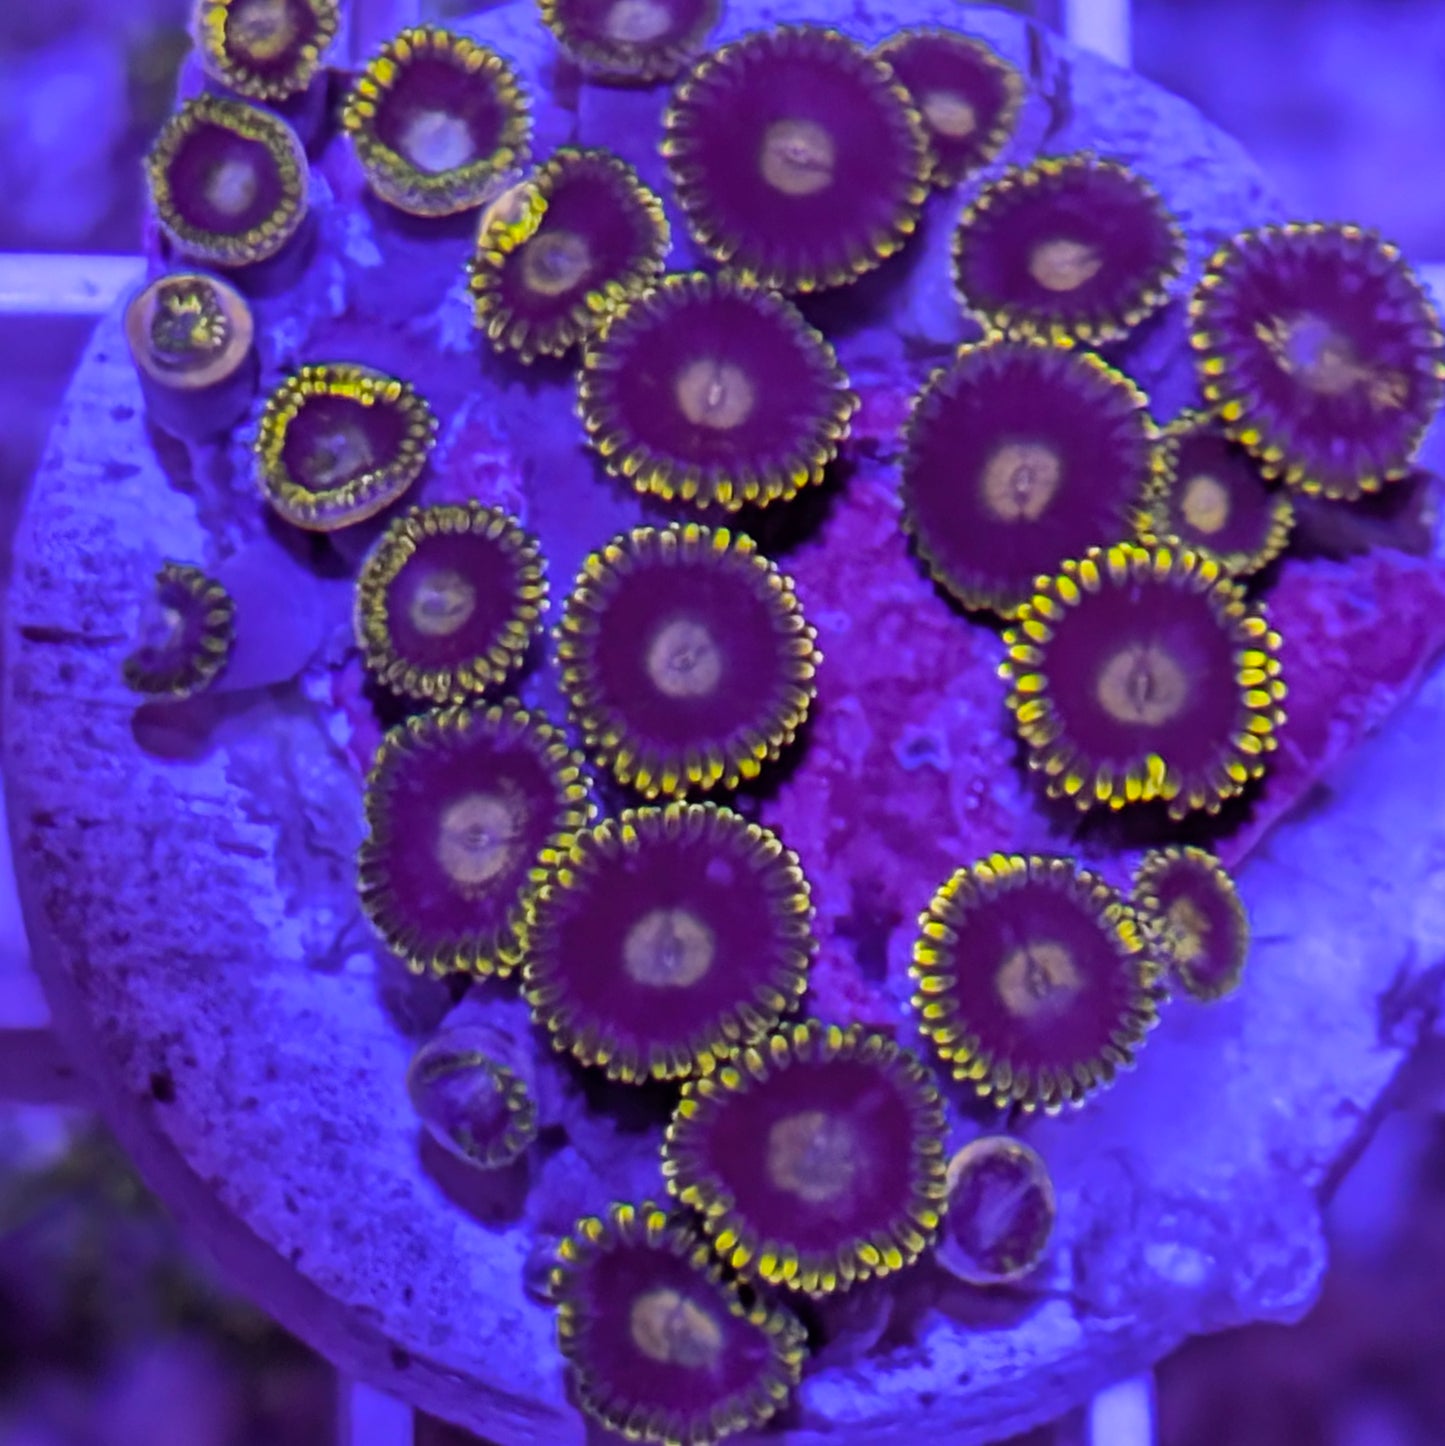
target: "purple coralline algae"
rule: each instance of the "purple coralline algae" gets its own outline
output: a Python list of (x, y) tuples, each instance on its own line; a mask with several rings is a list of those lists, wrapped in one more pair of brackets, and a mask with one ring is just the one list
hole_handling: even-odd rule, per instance
[[(921, 0), (826, 27), (743, 0), (521, 0), (387, 39), (360, 75), (310, 68), (330, 32), (322, 0), (208, 0), (178, 108), (150, 155), (149, 289), (97, 333), (18, 546), (5, 713), (21, 883), (66, 1029), (97, 1073), (110, 1120), (160, 1190), (282, 1318), (355, 1373), (507, 1446), (576, 1446), (592, 1428), (690, 1446), (756, 1426), (798, 1445), (905, 1446), (923, 1432), (970, 1446), (1050, 1417), (1194, 1331), (1302, 1311), (1323, 1269), (1318, 1200), (1429, 1010), (1420, 956), (1444, 801), (1438, 679), (1405, 708), (1445, 643), (1445, 582), (1421, 437), (1445, 387), (1440, 328), (1399, 254), (1357, 227), (1287, 225), (1243, 158), (1187, 109), (1013, 16)], [(145, 679), (117, 614), (141, 609)], [(348, 97), (299, 137), (311, 96)], [(1390, 749), (1360, 749), (1397, 710)]]

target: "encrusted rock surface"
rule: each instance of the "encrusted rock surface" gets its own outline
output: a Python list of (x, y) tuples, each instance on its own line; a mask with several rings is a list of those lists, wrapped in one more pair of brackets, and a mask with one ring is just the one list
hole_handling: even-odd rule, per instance
[[(354, 901), (354, 855), (361, 828), (358, 774), (378, 729), (345, 655), (349, 581), (302, 545), (273, 546), (279, 590), (325, 641), (300, 685), (137, 710), (118, 673), (137, 599), (163, 555), (219, 565), (266, 534), (243, 446), (190, 452), (147, 434), (116, 317), (102, 323), (72, 388), (18, 540), (6, 651), (5, 758), (25, 912), (56, 1009), (114, 1127), (183, 1224), (218, 1253), (244, 1288), (342, 1366), (506, 1446), (582, 1442), (536, 1285), (539, 1247), (612, 1196), (655, 1194), (659, 1093), (600, 1086), (550, 1065), (560, 1124), (532, 1161), (480, 1186), (427, 1154), (402, 1084), (410, 1051), (452, 1003), (444, 985), (411, 981), (372, 946)], [(924, 1265), (823, 1315), (854, 1322), (822, 1355), (783, 1424), (799, 1445), (904, 1446), (926, 1433), (966, 1446), (1056, 1415), (1111, 1378), (1151, 1362), (1188, 1333), (1305, 1310), (1324, 1270), (1319, 1198), (1349, 1159), (1437, 995), (1445, 920), (1445, 677), (1436, 672), (1394, 716), (1445, 639), (1445, 572), (1399, 553), (1288, 565), (1275, 592), (1297, 718), (1270, 786), (1228, 837), (1256, 934), (1243, 988), (1225, 1005), (1172, 1005), (1133, 1074), (1078, 1115), (1025, 1127), (1057, 1177), (1061, 1227), (1050, 1265), (1027, 1289), (981, 1295)], [(911, 919), (948, 868), (991, 848), (1069, 847), (1122, 877), (1128, 846), (1039, 807), (1005, 723), (995, 634), (956, 615), (921, 578), (895, 527), (891, 463), (908, 394), (967, 332), (945, 281), (948, 228), (970, 191), (933, 199), (918, 243), (847, 295), (811, 301), (865, 402), (839, 482), (759, 529), (794, 573), (827, 652), (818, 711), (786, 784), (759, 805), (804, 857), (823, 913), (817, 1008), (901, 1029)], [(345, 146), (330, 146), (312, 184), (322, 248), (300, 295), (259, 305), (266, 378), (300, 360), (367, 360), (413, 380), (439, 413), (442, 442), (420, 496), (503, 502), (542, 534), (556, 599), (586, 552), (649, 510), (600, 476), (580, 442), (566, 367), (518, 368), (478, 350), (458, 273), (465, 227), (423, 243), (364, 199)], [(1012, 16), (920, 0), (905, 18), (958, 23), (991, 37), (1035, 82), (1019, 137), (1000, 162), (1087, 144), (1138, 165), (1177, 210), (1190, 238), (1190, 274), (1225, 234), (1278, 213), (1256, 171), (1185, 104), (1057, 43), (1037, 48)], [(566, 139), (613, 146), (661, 175), (638, 138), (661, 97), (603, 91), (558, 68), (528, 3), (509, 3), (467, 27), (517, 60), (538, 98), (540, 151)], [(1152, 393), (1161, 418), (1194, 399), (1178, 300), (1116, 356)], [(786, 5), (732, 5), (724, 34), (806, 16)], [(868, 41), (905, 17), (893, 6), (828, 17)], [(543, 668), (526, 697), (557, 712), (556, 685)], [(985, 1118), (955, 1100), (959, 1142)], [(1310, 790), (1307, 806), (1264, 838), (1263, 829)]]

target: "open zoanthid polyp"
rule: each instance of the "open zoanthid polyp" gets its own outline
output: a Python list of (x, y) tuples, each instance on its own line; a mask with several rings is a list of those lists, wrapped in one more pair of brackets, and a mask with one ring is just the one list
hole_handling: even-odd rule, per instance
[(1126, 537), (1149, 482), (1153, 428), (1144, 394), (1131, 380), (1096, 356), (1066, 343), (996, 338), (960, 348), (952, 362), (934, 372), (914, 401), (905, 430), (901, 488), (902, 524), (932, 577), (966, 608), (1015, 618), (1034, 593), (1039, 575), (1053, 573), (1092, 546), (1109, 544)]
[(1271, 628), (1263, 605), (1252, 603), (1217, 561), (1184, 548), (1130, 544), (1091, 549), (1081, 559), (1067, 561), (1057, 576), (1040, 578), (1037, 591), (1004, 635), (1008, 652), (999, 673), (1010, 685), (1007, 702), (1029, 751), (1029, 768), (1043, 777), (1049, 797), (1071, 799), (1080, 810), (1162, 801), (1174, 820), (1194, 811), (1214, 812), (1264, 774), (1285, 718), (1280, 635)]
[(745, 535), (689, 524), (636, 529), (613, 540), (584, 563), (557, 628), (557, 658), (571, 716), (586, 752), (623, 784), (650, 798), (679, 796), (754, 779), (795, 738), (810, 709), (821, 654), (790, 583)]
[(435, 443), (437, 421), (430, 407), (409, 383), (363, 365), (311, 362), (287, 376), (269, 395), (259, 422), (253, 451), (257, 478), (263, 497), (283, 520), (307, 531), (332, 532), (368, 519), (400, 499), (421, 474)]
[(997, 1105), (1052, 1112), (1080, 1102), (1130, 1064), (1157, 1019), (1159, 965), (1149, 951), (1133, 908), (1097, 875), (1062, 857), (995, 854), (955, 871), (938, 890), (920, 920), (913, 952), (914, 1008), (926, 1039), (951, 1075)]
[(208, 688), (225, 666), (234, 642), (235, 604), (221, 584), (194, 565), (167, 560), (156, 575), (153, 594), (143, 601), (134, 647), (121, 666), (126, 684), (137, 693), (184, 699)]
[(1155, 189), (1120, 163), (1085, 153), (1047, 158), (1010, 169), (986, 187), (965, 212), (954, 234), (954, 278), (965, 304), (995, 328), (1009, 335), (1071, 338), (1093, 346), (1120, 339), (1164, 304), (1185, 263), (1183, 235)]
[(1408, 475), (1426, 428), (1445, 397), (1445, 339), (1428, 296), (1396, 247), (1356, 225), (1313, 223), (1263, 227), (1232, 238), (1214, 253), (1191, 301), (1190, 317), (1200, 388), (1230, 436), (1257, 458), (1264, 473), (1302, 491), (1332, 499), (1356, 499)]
[(847, 433), (859, 402), (827, 341), (786, 298), (741, 276), (698, 273), (672, 275), (621, 304), (586, 349), (579, 381), (579, 412), (588, 437), (610, 474), (629, 480), (638, 492), (728, 511), (789, 500), (805, 487), (819, 483)]
[(239, 96), (262, 103), (284, 101), (304, 91), (319, 76), (323, 55), (339, 31), (340, 0), (197, 0), (195, 20), (199, 55), (207, 73)]
[(846, 285), (899, 251), (917, 226), (930, 166), (927, 135), (911, 100), (888, 65), (842, 34), (822, 26), (784, 25), (745, 36), (707, 55), (681, 82), (665, 119), (663, 150), (675, 190), (693, 236), (713, 259), (773, 288), (803, 292)]
[(540, 19), (554, 34), (563, 51), (589, 75), (608, 82), (639, 85), (672, 79), (696, 58), (722, 13), (722, 0), (540, 0)]
[(415, 972), (509, 974), (522, 959), (528, 914), (564, 839), (589, 822), (592, 815), (581, 759), (569, 749), (561, 732), (509, 700), (490, 706), (445, 708), (413, 717), (386, 733), (367, 780), (365, 796), (366, 835), (358, 855), (361, 907), (382, 939)]
[(1207, 412), (1190, 408), (1162, 429), (1154, 451), (1151, 481), (1136, 521), (1137, 539), (1147, 544), (1167, 540), (1215, 558), (1232, 577), (1254, 574), (1278, 557), (1288, 544), (1296, 513), (1289, 490), (1266, 479), (1257, 461)]
[(764, 1425), (784, 1406), (798, 1381), (806, 1351), (804, 1327), (784, 1309), (741, 1291), (720, 1269), (707, 1244), (693, 1226), (653, 1201), (613, 1205), (605, 1216), (586, 1216), (560, 1245), (549, 1288), (558, 1312), (558, 1342), (584, 1410), (595, 1421), (634, 1440), (665, 1446), (706, 1446), (749, 1427)]
[(181, 255), (192, 262), (232, 269), (251, 266), (276, 256), (298, 231), (307, 215), (309, 165), (300, 140), (283, 119), (252, 104), (205, 92), (185, 102), (177, 113), (165, 122), (145, 159), (152, 207), (161, 228)]
[(916, 1056), (882, 1033), (805, 1020), (752, 1045), (711, 1074), (687, 1082), (666, 1137), (662, 1161), (670, 1193), (698, 1212), (718, 1254), (743, 1276), (810, 1295), (821, 1295), (901, 1269), (925, 1252), (939, 1230), (945, 1194), (944, 1112), (936, 1084)]
[(525, 991), (538, 1023), (548, 1029), (556, 1046), (617, 1079), (673, 1078), (704, 1073), (775, 1028), (802, 996), (813, 951), (811, 894), (797, 857), (774, 833), (716, 805), (675, 804), (624, 812), (566, 840), (534, 906), (524, 967)]
[(941, 27), (919, 26), (902, 29), (878, 45), (873, 53), (887, 62), (908, 93), (923, 122), (930, 150), (929, 182), (938, 189), (951, 188), (994, 159), (1014, 136), (1025, 91), (1022, 75), (984, 40)]
[(1195, 846), (1172, 845), (1147, 851), (1134, 873), (1132, 898), (1147, 936), (1169, 966), (1171, 977), (1188, 994), (1207, 1003), (1231, 994), (1240, 984), (1249, 947), (1250, 933), (1247, 914), (1235, 883), (1214, 854)]
[(461, 702), (504, 684), (518, 669), (539, 626), (547, 592), (538, 541), (503, 510), (474, 502), (413, 508), (391, 522), (365, 559), (357, 580), (353, 630), (368, 670), (393, 692), (431, 703)]
[(340, 116), (373, 191), (383, 201), (403, 212), (422, 217), (442, 217), (481, 206), (529, 155), (532, 125), (530, 107), (514, 72), (503, 57), (463, 35), (433, 25), (406, 29), (383, 46), (357, 79)]
[(541, 355), (560, 356), (600, 328), (610, 313), (661, 276), (671, 237), (660, 200), (625, 162), (603, 150), (568, 148), (557, 151), (531, 176), (484, 213), (468, 275), (475, 324), (497, 351), (514, 353), (527, 363)]

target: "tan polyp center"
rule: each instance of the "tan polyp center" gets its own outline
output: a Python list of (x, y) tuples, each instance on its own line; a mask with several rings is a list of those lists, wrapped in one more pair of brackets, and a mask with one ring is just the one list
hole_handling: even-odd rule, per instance
[(476, 147), (469, 127), (463, 119), (447, 111), (428, 109), (420, 111), (409, 120), (400, 139), (399, 149), (418, 170), (431, 174), (441, 174), (464, 166), (476, 158)]
[(713, 1371), (719, 1365), (724, 1346), (723, 1332), (717, 1320), (696, 1302), (672, 1288), (660, 1287), (635, 1297), (629, 1313), (629, 1332), (634, 1345), (653, 1361), (691, 1369)]
[(476, 602), (476, 589), (470, 581), (454, 570), (442, 569), (430, 573), (421, 580), (411, 600), (408, 610), (409, 621), (418, 632), (429, 637), (449, 636), (464, 626), (474, 613)]
[(1198, 474), (1188, 479), (1182, 493), (1179, 509), (1184, 519), (1196, 532), (1211, 535), (1221, 531), (1230, 520), (1230, 499), (1228, 491), (1217, 479), (1207, 474)]
[(312, 487), (325, 490), (340, 485), (371, 469), (375, 463), (375, 454), (364, 428), (348, 425), (339, 425), (331, 430), (320, 434), (314, 440), (303, 465), (306, 480)]
[(520, 810), (511, 801), (497, 794), (477, 792), (463, 796), (447, 806), (442, 815), (435, 844), (437, 860), (448, 877), (463, 888), (474, 888), (490, 882), (509, 869), (515, 859), (521, 828)]
[(604, 32), (611, 40), (624, 43), (639, 44), (655, 40), (669, 32), (673, 26), (673, 16), (667, 6), (654, 0), (620, 0), (609, 9), (603, 24)]
[(933, 131), (951, 139), (960, 140), (972, 135), (978, 128), (977, 110), (967, 98), (956, 91), (927, 91), (920, 103), (920, 108), (925, 119)]
[(586, 281), (593, 267), (593, 257), (585, 237), (575, 232), (558, 230), (540, 233), (527, 242), (522, 249), (522, 272), (524, 284), (531, 292), (550, 297), (570, 292)]
[(716, 691), (723, 675), (723, 654), (712, 634), (702, 622), (679, 616), (670, 620), (660, 627), (649, 645), (646, 656), (646, 667), (649, 678), (661, 693), (672, 699), (694, 699), (712, 696)]
[(1096, 689), (1097, 701), (1108, 715), (1119, 722), (1129, 724), (1156, 725), (1170, 721), (1184, 709), (1190, 692), (1187, 674), (1173, 655), (1159, 645), (1134, 643), (1122, 648), (1108, 659), (1099, 672)]
[(247, 0), (242, 4), (231, 8), (226, 28), (227, 40), (240, 52), (255, 61), (273, 61), (284, 53), (297, 39), (297, 28), (290, 0)]
[(719, 431), (730, 431), (742, 426), (752, 414), (756, 399), (755, 387), (747, 372), (736, 364), (709, 357), (700, 357), (687, 364), (675, 383), (675, 395), (678, 406), (690, 423)]
[(224, 160), (209, 173), (204, 184), (204, 193), (208, 205), (222, 215), (230, 217), (240, 216), (252, 208), (259, 190), (259, 177), (251, 160), (240, 157), (231, 157)]
[(683, 908), (655, 908), (644, 915), (628, 931), (623, 944), (623, 965), (627, 975), (638, 983), (660, 988), (686, 988), (701, 980), (711, 969), (715, 955), (715, 937), (710, 927), (693, 913)]
[(1357, 360), (1352, 343), (1323, 318), (1313, 313), (1305, 313), (1288, 320), (1280, 319), (1257, 325), (1257, 333), (1273, 353), (1280, 367), (1318, 395), (1340, 396), (1352, 389), (1357, 383), (1371, 380), (1371, 371)]
[(1211, 920), (1189, 897), (1181, 897), (1169, 905), (1164, 914), (1166, 942), (1172, 956), (1178, 963), (1186, 965), (1193, 963), (1206, 952), (1206, 940), (1212, 929)]
[(1012, 522), (1037, 520), (1049, 506), (1062, 481), (1063, 471), (1061, 459), (1054, 449), (1038, 442), (1006, 443), (995, 449), (984, 466), (981, 488), (986, 508), (998, 519)]
[(820, 1110), (807, 1110), (779, 1119), (768, 1131), (766, 1170), (774, 1187), (793, 1194), (809, 1204), (845, 1201), (850, 1196), (861, 1167), (861, 1141), (850, 1122)]
[(1073, 291), (1083, 286), (1099, 272), (1103, 264), (1103, 257), (1097, 249), (1076, 239), (1060, 237), (1038, 243), (1031, 249), (1028, 265), (1029, 273), (1039, 285), (1052, 292), (1060, 293)]
[(804, 197), (817, 194), (833, 184), (837, 148), (832, 136), (820, 123), (804, 118), (788, 118), (773, 122), (764, 134), (759, 159), (760, 172), (768, 185), (789, 196)]
[(1025, 943), (1011, 950), (1002, 961), (996, 976), (996, 988), (1000, 1001), (1013, 1016), (1022, 1019), (1048, 1018), (1065, 1010), (1082, 990), (1083, 980), (1072, 952), (1061, 941), (1047, 940)]

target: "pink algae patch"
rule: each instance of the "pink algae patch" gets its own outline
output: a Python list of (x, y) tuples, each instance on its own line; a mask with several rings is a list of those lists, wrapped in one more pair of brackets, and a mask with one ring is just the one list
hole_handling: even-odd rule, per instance
[(1267, 597), (1272, 625), (1282, 634), (1281, 659), (1289, 692), (1280, 744), (1250, 817), (1228, 836), (1218, 839), (1216, 850), (1226, 867), (1236, 867), (1270, 828), (1300, 802), (1321, 776), (1340, 763), (1412, 693), (1445, 645), (1445, 563), (1380, 548), (1345, 561), (1288, 561)]
[(913, 922), (952, 869), (994, 849), (1044, 847), (1049, 839), (1042, 819), (1031, 811), (1029, 785), (1014, 765), (1016, 750), (996, 669), (1004, 651), (996, 632), (965, 620), (935, 591), (907, 550), (899, 519), (894, 470), (863, 461), (818, 537), (779, 562), (794, 579), (805, 613), (818, 630), (824, 661), (818, 673), (818, 697), (798, 767), (764, 809), (764, 817), (799, 854), (817, 901), (820, 953), (811, 973), (810, 1007), (828, 1021), (894, 1025), (909, 991), (905, 971)]
[[(1077, 817), (1044, 799), (1042, 786), (1026, 774), (995, 670), (1003, 652), (996, 630), (965, 618), (935, 591), (908, 550), (899, 526), (894, 469), (863, 460), (818, 536), (778, 562), (791, 575), (824, 654), (814, 711), (796, 769), (764, 808), (764, 820), (799, 854), (817, 905), (820, 952), (811, 972), (809, 1009), (828, 1021), (898, 1026), (910, 991), (907, 969), (916, 918), (951, 871), (993, 851), (1074, 853), (1121, 887), (1142, 848), (1180, 837), (1165, 824), (1149, 836), (1080, 832)], [(1346, 562), (1289, 561), (1268, 596), (1272, 623), (1283, 633), (1289, 716), (1269, 776), (1203, 841), (1232, 868), (1417, 686), (1432, 658), (1445, 648), (1445, 565), (1379, 549)]]

